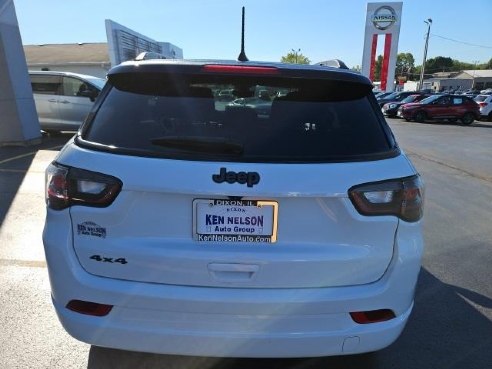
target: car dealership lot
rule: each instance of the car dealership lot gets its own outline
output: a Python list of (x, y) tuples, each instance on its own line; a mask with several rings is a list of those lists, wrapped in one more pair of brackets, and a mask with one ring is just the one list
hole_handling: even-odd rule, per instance
[(410, 156), (426, 182), (425, 233), (426, 247), (422, 270), (417, 288), (415, 309), (405, 331), (395, 344), (369, 358), (345, 358), (278, 360), (250, 360), (175, 357), (135, 353), (91, 347), (69, 337), (58, 322), (50, 301), (50, 290), (42, 247), (41, 234), (45, 214), (43, 198), (44, 169), (70, 135), (44, 138), (42, 146), (33, 148), (0, 148), (0, 291), (2, 298), (0, 302), (0, 368), (7, 368), (205, 368), (221, 366), (235, 368), (271, 367), (278, 368), (334, 367), (399, 368), (471, 368), (484, 369), (492, 367), (492, 356), (488, 348), (492, 345), (492, 280), (490, 269), (492, 262), (492, 233), (489, 228), (492, 211), (492, 122), (476, 122), (470, 126), (436, 123), (411, 123), (400, 120), (388, 119), (401, 146)]

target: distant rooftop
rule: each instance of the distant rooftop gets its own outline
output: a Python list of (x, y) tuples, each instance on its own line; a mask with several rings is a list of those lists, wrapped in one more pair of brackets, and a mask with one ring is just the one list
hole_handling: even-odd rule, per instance
[(24, 50), (26, 57), (27, 65), (38, 65), (49, 64), (53, 65), (74, 63), (79, 64), (97, 64), (101, 63), (106, 64), (110, 64), (107, 43), (73, 43), (71, 44), (55, 44), (33, 45), (24, 45)]
[(489, 70), (464, 70), (463, 72), (468, 74), (476, 78), (492, 78), (492, 69), (487, 69)]

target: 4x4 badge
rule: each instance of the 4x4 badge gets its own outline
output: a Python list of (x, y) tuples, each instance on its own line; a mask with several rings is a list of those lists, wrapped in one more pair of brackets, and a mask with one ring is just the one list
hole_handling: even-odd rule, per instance
[(233, 171), (228, 171), (223, 166), (220, 170), (219, 174), (213, 174), (212, 177), (213, 181), (217, 183), (221, 183), (226, 182), (231, 184), (237, 182), (241, 184), (247, 184), (248, 187), (252, 187), (254, 185), (259, 183), (260, 177), (259, 173), (255, 172), (239, 172), (237, 173)]

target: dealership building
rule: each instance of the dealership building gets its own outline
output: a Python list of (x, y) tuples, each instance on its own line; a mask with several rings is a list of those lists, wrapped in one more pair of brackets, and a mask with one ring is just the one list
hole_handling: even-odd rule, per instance
[(108, 42), (96, 43), (47, 44), (39, 45), (23, 45), (27, 65), (29, 70), (42, 70), (63, 71), (91, 75), (104, 78), (111, 67), (124, 61), (134, 59), (140, 52), (153, 52), (159, 54), (168, 59), (183, 59), (183, 50), (175, 45), (168, 42), (159, 42), (152, 39), (111, 20), (105, 20), (106, 33)]

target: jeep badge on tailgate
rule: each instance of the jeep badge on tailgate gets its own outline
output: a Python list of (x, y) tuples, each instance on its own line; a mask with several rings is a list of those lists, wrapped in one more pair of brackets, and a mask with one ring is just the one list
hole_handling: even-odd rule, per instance
[(226, 168), (222, 167), (220, 170), (219, 174), (213, 174), (212, 177), (213, 181), (217, 183), (221, 183), (226, 182), (231, 184), (237, 182), (241, 184), (247, 183), (248, 188), (254, 185), (259, 183), (260, 179), (260, 175), (256, 172), (239, 172), (237, 173), (233, 171), (226, 171)]

